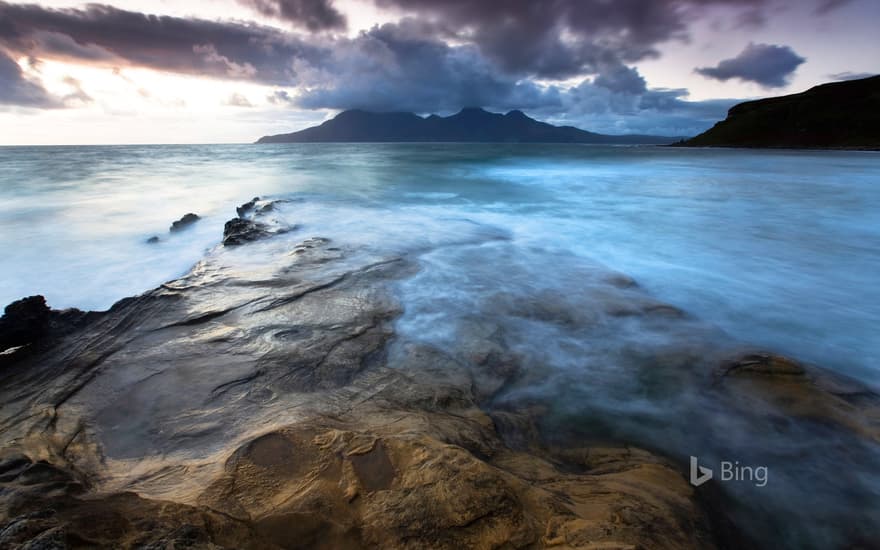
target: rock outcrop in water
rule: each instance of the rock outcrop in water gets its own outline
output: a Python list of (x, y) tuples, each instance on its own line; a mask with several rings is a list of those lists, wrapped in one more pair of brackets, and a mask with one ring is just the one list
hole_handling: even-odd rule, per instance
[(197, 214), (191, 213), (187, 213), (182, 217), (178, 220), (173, 222), (169, 230), (172, 233), (181, 231), (191, 226), (195, 223), (201, 219)]
[(880, 149), (880, 75), (869, 78), (819, 85), (802, 93), (741, 103), (730, 109), (727, 118), (702, 134), (676, 145), (703, 147), (812, 148)]
[(261, 201), (258, 196), (250, 201), (236, 208), (238, 217), (225, 222), (222, 242), (224, 246), (235, 246), (262, 239), (272, 235), (283, 234), (293, 230), (297, 227), (291, 227), (267, 217), (274, 209), (274, 201)]
[[(122, 300), (105, 313), (93, 314), (73, 330), (55, 335), (37, 353), (12, 353), (12, 363), (0, 373), (0, 548), (542, 548), (674, 548), (746, 547), (715, 506), (688, 484), (679, 465), (625, 442), (544, 433), (548, 404), (528, 399), (514, 407), (495, 403), (494, 397), (534, 376), (493, 318), (474, 317), (451, 349), (395, 339), (394, 324), (402, 309), (390, 287), (419, 269), (411, 258), (310, 238), (249, 243), (252, 248), (274, 244), (275, 255), (252, 255), (244, 266), (226, 254), (211, 254), (187, 275), (140, 296)], [(706, 373), (706, 393), (715, 385), (735, 402), (747, 396), (793, 408), (790, 413), (833, 419), (841, 428), (877, 434), (865, 411), (877, 411), (875, 395), (861, 390), (821, 387), (802, 367), (772, 356), (749, 354)], [(622, 322), (667, 323), (686, 316), (651, 299), (626, 277), (613, 276), (596, 298), (604, 315)], [(498, 312), (569, 327), (588, 327), (596, 321), (552, 294), (526, 299), (497, 297)], [(703, 380), (682, 364), (681, 357), (709, 353), (688, 344), (681, 350), (665, 350), (655, 363), (673, 383)]]

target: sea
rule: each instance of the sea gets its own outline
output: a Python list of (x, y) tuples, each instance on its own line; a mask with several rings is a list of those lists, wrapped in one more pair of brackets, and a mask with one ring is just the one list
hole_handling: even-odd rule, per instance
[[(781, 354), (827, 369), (878, 390), (880, 376), (880, 153), (868, 152), (673, 148), (669, 147), (526, 144), (279, 144), (32, 147), (0, 147), (0, 304), (42, 293), (52, 307), (103, 311), (122, 298), (142, 293), (186, 273), (201, 258), (218, 250), (224, 223), (235, 215), (235, 207), (255, 197), (284, 200), (283, 213), (299, 230), (282, 238), (325, 237), (350, 246), (372, 247), (416, 258), (423, 269), (396, 286), (404, 313), (397, 322), (399, 334), (444, 345), (476, 310), (511, 300), (548, 296), (589, 309), (581, 290), (592, 268), (628, 276), (658, 302), (671, 304), (736, 344)], [(771, 455), (770, 489), (731, 490), (754, 516), (789, 513), (785, 537), (791, 547), (834, 547), (842, 538), (840, 523), (876, 520), (880, 511), (880, 469), (875, 448), (847, 455), (848, 443), (815, 434), (781, 433), (777, 426), (753, 436), (738, 434), (737, 442), (752, 441), (749, 448), (717, 444), (707, 454), (717, 459), (744, 457), (760, 465), (762, 447)], [(569, 422), (588, 415), (635, 419), (640, 426), (701, 424), (697, 418), (671, 418), (667, 404), (650, 398), (650, 388), (619, 381), (612, 368), (635, 341), (661, 338), (635, 324), (624, 332), (604, 331), (598, 341), (586, 341), (578, 335), (524, 330), (517, 334), (517, 352), (569, 374), (539, 390), (565, 400)], [(668, 437), (668, 444), (707, 445), (739, 430), (715, 419), (704, 424), (702, 438)], [(191, 211), (202, 218), (185, 231), (169, 233), (169, 224)], [(672, 455), (686, 457), (690, 449), (667, 449), (657, 439), (644, 442)], [(847, 471), (848, 478), (835, 482), (834, 471)], [(787, 461), (798, 466), (780, 473)], [(639, 435), (631, 426), (621, 432)]]

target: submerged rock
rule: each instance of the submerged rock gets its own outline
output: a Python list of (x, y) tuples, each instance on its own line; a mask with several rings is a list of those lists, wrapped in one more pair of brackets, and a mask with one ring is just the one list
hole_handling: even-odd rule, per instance
[(201, 219), (199, 216), (193, 213), (186, 213), (183, 217), (176, 221), (171, 224), (170, 231), (172, 233), (181, 231), (189, 227)]
[(732, 395), (738, 406), (750, 411), (763, 411), (767, 414), (782, 413), (787, 416), (838, 427), (841, 431), (855, 434), (861, 438), (880, 444), (880, 397), (855, 381), (815, 368), (811, 369), (789, 358), (766, 352), (749, 352), (733, 359), (723, 361), (717, 374), (719, 386)]

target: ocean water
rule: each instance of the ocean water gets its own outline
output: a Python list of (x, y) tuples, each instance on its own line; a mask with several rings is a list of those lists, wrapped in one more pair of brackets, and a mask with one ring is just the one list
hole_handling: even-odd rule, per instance
[[(712, 464), (724, 459), (769, 466), (771, 480), (765, 489), (746, 484), (724, 485), (734, 516), (757, 538), (778, 548), (833, 548), (854, 537), (875, 537), (880, 504), (880, 450), (827, 426), (765, 421), (736, 414), (685, 377), (678, 378), (655, 365), (674, 362), (681, 349), (714, 343), (762, 348), (813, 363), (873, 386), (880, 387), (880, 157), (877, 153), (721, 150), (563, 145), (389, 144), (294, 144), (262, 146), (247, 145), (0, 148), (0, 303), (39, 293), (55, 308), (105, 309), (123, 297), (138, 294), (181, 275), (206, 254), (223, 253), (247, 263), (311, 235), (415, 258), (422, 269), (395, 286), (405, 312), (397, 321), (398, 340), (454, 348), (464, 335), (493, 329), (532, 372), (494, 397), (493, 406), (515, 408), (538, 401), (549, 411), (547, 430), (629, 442), (661, 451), (687, 469), (688, 454)], [(288, 199), (276, 213), (300, 230), (235, 250), (218, 249), (224, 222), (235, 216), (235, 207), (255, 196)], [(628, 275), (657, 302), (672, 304), (689, 314), (684, 320), (604, 316), (601, 308), (631, 294), (608, 283), (615, 273)], [(203, 217), (191, 228), (171, 235), (169, 224), (190, 211)], [(391, 349), (392, 361), (406, 356), (399, 348)]]
[[(294, 198), (290, 216), (308, 232), (356, 242), (423, 250), (455, 241), (464, 221), (490, 234), (504, 235), (522, 261), (519, 267), (535, 279), (577, 286), (562, 276), (567, 264), (588, 260), (627, 274), (654, 295), (725, 331), (734, 339), (816, 363), (876, 386), (880, 383), (880, 284), (880, 157), (876, 153), (719, 150), (561, 145), (300, 144), (263, 146), (241, 145), (56, 147), (0, 147), (0, 304), (40, 292), (56, 308), (106, 309), (119, 299), (142, 292), (182, 274), (221, 238), (223, 222), (234, 216), (234, 206), (257, 196)], [(474, 271), (473, 258), (446, 258), (431, 265), (458, 275)], [(189, 211), (204, 218), (185, 232), (169, 234), (168, 225)], [(504, 285), (505, 265), (497, 265), (497, 284)], [(157, 245), (145, 243), (153, 234), (163, 239)]]

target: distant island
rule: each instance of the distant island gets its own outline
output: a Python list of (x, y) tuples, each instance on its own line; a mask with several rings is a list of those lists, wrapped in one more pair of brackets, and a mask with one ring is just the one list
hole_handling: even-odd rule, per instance
[(435, 115), (424, 117), (405, 112), (372, 112), (360, 110), (347, 110), (318, 126), (292, 133), (261, 137), (257, 143), (352, 142), (474, 142), (497, 143), (572, 143), (595, 144), (668, 144), (679, 141), (681, 137), (641, 135), (607, 135), (590, 132), (571, 126), (556, 126), (530, 118), (521, 111), (514, 110), (504, 114), (492, 113), (480, 108), (465, 108), (456, 114), (446, 117)]
[(729, 110), (727, 118), (704, 133), (675, 145), (682, 146), (711, 147), (796, 148), (836, 149), (865, 149), (880, 150), (880, 75), (867, 78), (819, 85), (801, 93), (740, 103)]

